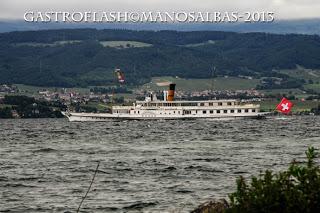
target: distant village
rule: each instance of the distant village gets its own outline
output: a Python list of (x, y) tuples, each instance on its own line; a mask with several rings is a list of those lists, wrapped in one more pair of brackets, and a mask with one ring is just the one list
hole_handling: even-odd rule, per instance
[[(66, 105), (70, 105), (73, 103), (81, 103), (96, 102), (107, 103), (120, 102), (124, 103), (129, 102), (146, 97), (150, 91), (150, 90), (147, 91), (142, 89), (138, 89), (133, 91), (131, 96), (126, 97), (120, 99), (121, 95), (113, 92), (108, 93), (99, 91), (92, 90), (87, 93), (83, 93), (77, 92), (72, 89), (66, 88), (58, 88), (53, 91), (44, 89), (37, 91), (37, 94), (32, 95), (37, 99), (45, 100), (49, 102), (60, 101)], [(176, 99), (193, 99), (195, 100), (211, 98), (241, 98), (245, 99), (250, 98), (263, 98), (265, 95), (257, 90), (252, 89), (250, 90), (239, 90), (231, 91), (233, 90), (215, 91), (210, 90), (198, 91), (176, 91), (175, 96)], [(4, 98), (5, 95), (21, 95), (26, 94), (26, 91), (19, 90), (17, 86), (13, 85), (8, 85), (4, 84), (0, 86), (0, 100)], [(151, 91), (157, 95), (160, 100), (163, 95), (161, 91)]]

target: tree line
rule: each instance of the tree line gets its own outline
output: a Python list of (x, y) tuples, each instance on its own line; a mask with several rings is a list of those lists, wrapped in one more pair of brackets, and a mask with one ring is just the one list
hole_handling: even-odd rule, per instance
[[(125, 74), (127, 85), (138, 85), (147, 82), (154, 76), (177, 76), (187, 78), (210, 78), (212, 74), (212, 66), (216, 66), (216, 76), (228, 75), (232, 76), (243, 75), (257, 77), (276, 77), (280, 75), (285, 78), (290, 78), (275, 71), (281, 69), (292, 69), (299, 65), (307, 68), (320, 69), (320, 37), (307, 35), (278, 35), (263, 33), (241, 33), (206, 31), (190, 32), (164, 31), (97, 30), (91, 29), (73, 29), (71, 30), (51, 30), (4, 33), (0, 34), (0, 83), (17, 83), (44, 86), (72, 87), (77, 86), (84, 87), (88, 86), (115, 85), (116, 81), (114, 73), (114, 68), (120, 68)], [(120, 48), (104, 47), (100, 41), (137, 41), (152, 44), (152, 47), (132, 48)], [(287, 86), (299, 86), (300, 82), (287, 81)], [(58, 41), (65, 43), (53, 44)]]

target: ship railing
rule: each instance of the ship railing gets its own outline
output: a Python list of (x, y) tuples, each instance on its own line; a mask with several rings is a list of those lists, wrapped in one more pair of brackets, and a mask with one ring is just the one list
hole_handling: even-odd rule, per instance
[(138, 107), (130, 106), (115, 106), (111, 109), (116, 110), (121, 110), (140, 109), (151, 109), (149, 110), (155, 109), (153, 110), (162, 109), (200, 109), (198, 110), (205, 109), (235, 109), (239, 108), (243, 109), (258, 108), (261, 106), (258, 104), (243, 104), (239, 105), (223, 106), (142, 106)]

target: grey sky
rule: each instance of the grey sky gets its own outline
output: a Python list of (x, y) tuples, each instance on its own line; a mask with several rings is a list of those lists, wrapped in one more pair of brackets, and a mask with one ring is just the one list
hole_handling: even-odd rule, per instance
[(167, 12), (180, 11), (210, 12), (219, 11), (237, 11), (241, 12), (250, 11), (270, 11), (275, 12), (276, 19), (315, 18), (320, 18), (320, 0), (83, 0), (85, 1), (79, 0), (0, 0), (0, 19), (19, 19), (23, 20), (23, 14), (27, 11), (41, 12), (48, 11), (68, 11), (66, 12), (78, 11), (82, 12), (87, 11), (137, 11), (141, 12), (146, 11), (169, 11)]

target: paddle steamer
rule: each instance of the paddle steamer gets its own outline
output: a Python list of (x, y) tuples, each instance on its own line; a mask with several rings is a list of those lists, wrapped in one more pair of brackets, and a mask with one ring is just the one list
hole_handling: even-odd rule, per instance
[(244, 103), (237, 100), (216, 100), (194, 101), (179, 101), (174, 99), (175, 84), (169, 84), (169, 90), (164, 92), (163, 100), (159, 100), (156, 96), (151, 93), (144, 101), (137, 101), (131, 106), (113, 106), (111, 113), (86, 113), (64, 112), (64, 115), (71, 121), (107, 121), (110, 119), (142, 120), (149, 119), (222, 119), (231, 119), (254, 118), (259, 119), (264, 118), (267, 113), (260, 112), (260, 104)]

